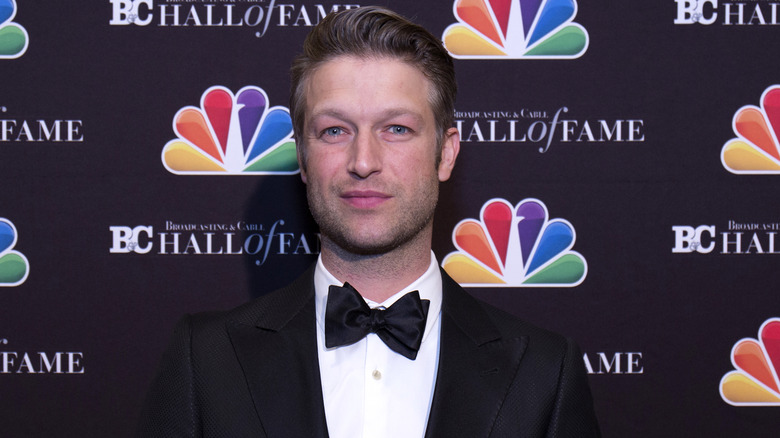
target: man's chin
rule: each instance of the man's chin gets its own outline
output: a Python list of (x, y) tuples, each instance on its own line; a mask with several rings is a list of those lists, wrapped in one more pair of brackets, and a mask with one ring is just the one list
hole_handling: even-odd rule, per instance
[(385, 242), (373, 239), (365, 240), (366, 241), (360, 240), (341, 238), (332, 239), (334, 244), (347, 253), (363, 256), (377, 256), (385, 254), (399, 247), (401, 243), (395, 241)]
[[(327, 240), (332, 244), (331, 248), (335, 251), (342, 252), (344, 256), (351, 254), (362, 257), (369, 256), (380, 256), (395, 251), (416, 241), (423, 235), (425, 230), (430, 228), (432, 224), (432, 214), (425, 221), (421, 221), (417, 226), (405, 226), (399, 223), (390, 224), (383, 222), (374, 224), (360, 223), (350, 227), (345, 220), (337, 226), (331, 226), (333, 222), (320, 224), (320, 229), (324, 246)], [(377, 232), (384, 229), (385, 233)]]

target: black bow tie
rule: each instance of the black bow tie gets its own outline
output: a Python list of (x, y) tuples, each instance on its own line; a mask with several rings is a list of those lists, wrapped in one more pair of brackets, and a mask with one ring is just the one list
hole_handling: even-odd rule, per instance
[(345, 345), (350, 345), (362, 339), (369, 333), (376, 333), (389, 348), (411, 360), (415, 359), (423, 338), (430, 300), (420, 300), (419, 291), (413, 291), (406, 294), (386, 309), (378, 308), (370, 309), (362, 297), (350, 284), (345, 283), (343, 287), (333, 285), (329, 287), (329, 294), (327, 300), (325, 320), (325, 331), (326, 347), (330, 348)]

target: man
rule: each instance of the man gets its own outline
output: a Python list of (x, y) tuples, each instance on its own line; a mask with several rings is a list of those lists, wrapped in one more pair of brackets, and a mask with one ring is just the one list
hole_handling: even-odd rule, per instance
[(590, 437), (599, 435), (580, 352), (571, 341), (532, 326), (472, 298), (441, 270), (431, 250), (432, 224), (439, 183), (449, 178), (459, 151), (458, 132), (452, 128), (456, 85), (451, 57), (430, 33), (386, 9), (369, 7), (329, 15), (308, 35), (302, 55), (293, 63), (291, 108), (300, 163), (311, 212), (321, 229), (323, 251), (316, 265), (292, 284), (231, 311), (187, 316), (180, 322), (149, 395), (141, 423), (139, 436), (278, 437)]

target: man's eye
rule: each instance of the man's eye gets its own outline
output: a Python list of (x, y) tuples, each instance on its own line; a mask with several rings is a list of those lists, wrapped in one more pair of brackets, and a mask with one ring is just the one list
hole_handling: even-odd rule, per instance
[(343, 129), (336, 127), (332, 127), (325, 129), (323, 133), (328, 136), (337, 136), (343, 133)]
[(398, 125), (394, 125), (390, 127), (390, 132), (394, 134), (403, 135), (401, 134), (406, 134), (409, 132), (409, 128), (402, 126)]

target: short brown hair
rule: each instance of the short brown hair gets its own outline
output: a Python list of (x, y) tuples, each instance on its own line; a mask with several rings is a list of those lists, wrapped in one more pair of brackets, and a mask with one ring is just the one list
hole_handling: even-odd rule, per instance
[(437, 146), (441, 146), (444, 133), (453, 126), (455, 97), (457, 88), (452, 58), (439, 40), (424, 28), (385, 8), (370, 6), (330, 13), (310, 32), (304, 42), (303, 51), (292, 63), (290, 109), (294, 127), (294, 136), (299, 149), (302, 145), (305, 117), (305, 82), (319, 66), (339, 56), (366, 56), (398, 58), (419, 69), (432, 84), (432, 94), (429, 98), (437, 125)]

